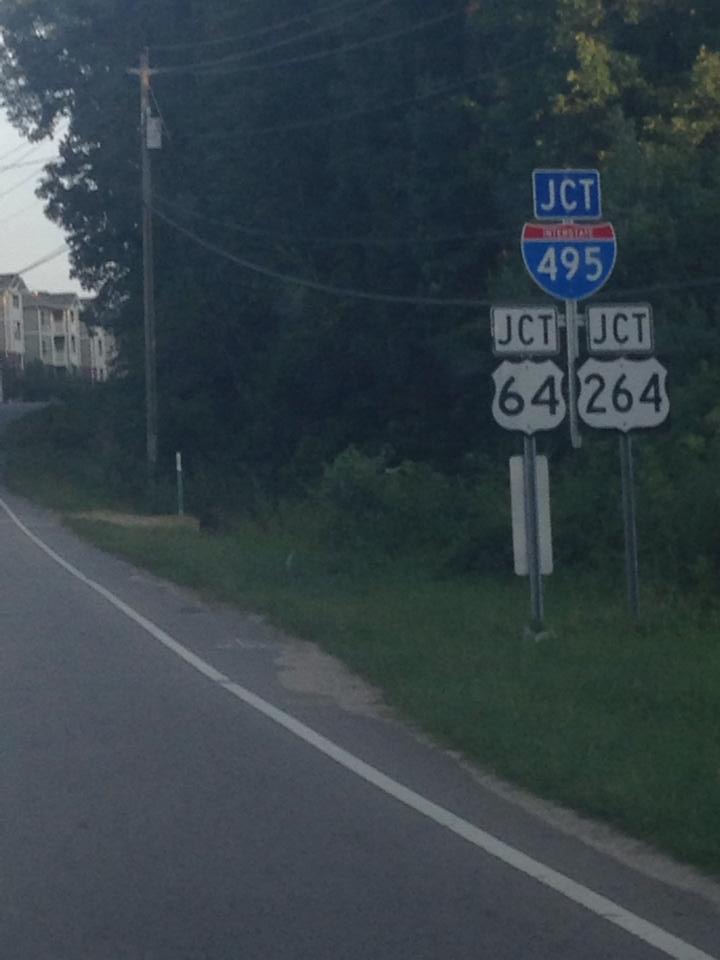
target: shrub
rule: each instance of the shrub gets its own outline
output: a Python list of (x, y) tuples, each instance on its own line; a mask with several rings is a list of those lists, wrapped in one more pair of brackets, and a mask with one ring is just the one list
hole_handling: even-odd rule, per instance
[(446, 476), (421, 463), (407, 461), (391, 466), (385, 456), (368, 456), (350, 447), (326, 467), (322, 480), (310, 499), (319, 538), (337, 550), (374, 550), (388, 556), (414, 553), (433, 557), (439, 568), (495, 567), (506, 560), (510, 539), (508, 508), (498, 486), (498, 476), (490, 474), (477, 483)]

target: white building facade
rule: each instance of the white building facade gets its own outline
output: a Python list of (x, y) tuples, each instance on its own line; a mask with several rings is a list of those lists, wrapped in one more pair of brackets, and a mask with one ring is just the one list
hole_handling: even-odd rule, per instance
[(39, 292), (25, 294), (23, 311), (24, 317), (25, 351), (26, 362), (37, 361), (50, 368), (72, 375), (79, 375), (81, 370), (80, 299), (75, 293), (57, 294)]
[(24, 299), (28, 292), (25, 284), (20, 276), (11, 274), (0, 275), (0, 360), (4, 368), (23, 369), (25, 364), (24, 307)]

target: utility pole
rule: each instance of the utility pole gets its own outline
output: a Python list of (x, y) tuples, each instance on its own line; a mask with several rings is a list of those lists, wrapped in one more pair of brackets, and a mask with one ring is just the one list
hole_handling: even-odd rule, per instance
[(154, 502), (158, 449), (157, 420), (157, 387), (153, 239), (152, 168), (148, 137), (149, 120), (151, 116), (150, 97), (150, 82), (151, 74), (148, 48), (140, 54), (141, 139), (142, 207), (144, 298), (145, 377), (146, 397), (146, 459), (148, 492), (151, 508)]

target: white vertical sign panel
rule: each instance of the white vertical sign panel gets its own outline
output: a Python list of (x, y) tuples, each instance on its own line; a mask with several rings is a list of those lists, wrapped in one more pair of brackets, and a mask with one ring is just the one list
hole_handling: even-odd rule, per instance
[(147, 149), (152, 150), (158, 150), (162, 149), (162, 118), (149, 115), (147, 118), (146, 132), (147, 138)]
[[(513, 549), (515, 573), (520, 576), (529, 576), (525, 503), (524, 457), (520, 456), (510, 457), (510, 477)], [(541, 573), (547, 576), (553, 573), (553, 560), (548, 459), (544, 456), (538, 456), (536, 460), (538, 500), (538, 517)]]

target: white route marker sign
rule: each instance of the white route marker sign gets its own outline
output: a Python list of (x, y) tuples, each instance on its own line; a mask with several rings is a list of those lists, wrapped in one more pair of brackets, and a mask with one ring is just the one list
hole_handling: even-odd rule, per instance
[(523, 432), (529, 435), (541, 431), (552, 430), (561, 424), (567, 414), (567, 406), (562, 392), (564, 373), (552, 360), (533, 362), (529, 360), (515, 362), (507, 361), (502, 362), (493, 374), (495, 393), (492, 410), (496, 422), (505, 429)]
[(580, 393), (578, 403), (579, 417), (590, 427), (601, 429), (613, 429), (625, 432), (656, 427), (662, 424), (669, 414), (670, 404), (666, 388), (667, 371), (656, 358), (633, 360), (620, 358), (612, 360), (589, 359), (579, 368)]
[(633, 305), (588, 305), (586, 316), (586, 327), (588, 352), (592, 355), (651, 355), (654, 351), (654, 341), (652, 309), (647, 303)]
[(559, 351), (558, 324), (557, 309), (553, 306), (542, 307), (541, 306), (494, 306), (491, 310), (491, 322), (494, 354), (501, 356), (556, 355)]

